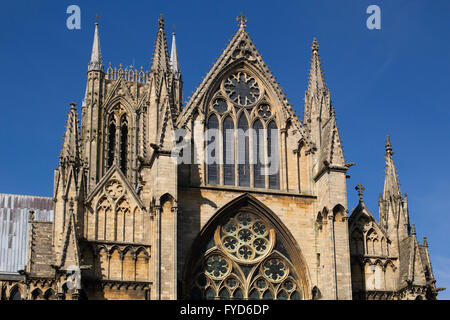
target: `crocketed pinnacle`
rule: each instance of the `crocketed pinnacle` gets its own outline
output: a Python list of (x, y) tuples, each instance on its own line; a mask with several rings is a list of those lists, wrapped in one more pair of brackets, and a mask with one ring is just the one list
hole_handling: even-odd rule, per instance
[(326, 88), (326, 84), (325, 84), (323, 72), (319, 52), (319, 46), (316, 38), (314, 38), (312, 45), (312, 51), (311, 64), (309, 76), (308, 91), (310, 95), (314, 95), (318, 93), (322, 93)]
[(78, 119), (76, 105), (75, 103), (70, 103), (71, 106), (68, 114), (65, 131), (63, 145), (60, 155), (61, 161), (66, 162), (75, 162), (79, 160), (80, 153), (79, 146), (79, 136)]
[(397, 172), (394, 164), (393, 157), (394, 151), (393, 153), (392, 147), (389, 136), (386, 137), (385, 154), (385, 181), (384, 188), (383, 197), (386, 201), (390, 196), (401, 197), (400, 185), (399, 185)]
[(154, 72), (168, 72), (170, 69), (170, 61), (168, 52), (168, 48), (167, 41), (164, 28), (165, 23), (162, 15), (161, 14), (158, 23), (159, 29), (156, 38), (153, 56), (151, 71)]

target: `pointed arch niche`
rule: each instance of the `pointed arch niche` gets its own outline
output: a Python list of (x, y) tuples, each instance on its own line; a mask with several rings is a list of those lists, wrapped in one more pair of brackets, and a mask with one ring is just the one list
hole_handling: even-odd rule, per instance
[[(248, 188), (271, 189), (279, 190), (281, 173), (281, 144), (280, 131), (283, 127), (282, 115), (278, 110), (279, 101), (273, 97), (271, 87), (264, 78), (251, 66), (241, 61), (231, 65), (222, 72), (208, 94), (204, 111), (207, 135), (205, 158), (206, 184), (215, 185), (223, 185)], [(210, 148), (218, 148), (212, 156)]]
[(204, 227), (194, 243), (184, 268), (183, 297), (189, 299), (264, 299), (293, 300), (310, 299), (309, 278), (306, 265), (299, 247), (288, 230), (274, 213), (252, 196), (246, 194), (229, 203), (217, 212)]

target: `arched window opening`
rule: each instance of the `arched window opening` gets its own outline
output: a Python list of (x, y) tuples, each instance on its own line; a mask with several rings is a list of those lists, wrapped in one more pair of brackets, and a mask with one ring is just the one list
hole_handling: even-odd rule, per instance
[(254, 186), (257, 188), (265, 188), (265, 179), (266, 175), (265, 172), (265, 168), (262, 163), (265, 163), (266, 152), (265, 154), (265, 143), (264, 145), (265, 140), (263, 127), (262, 123), (259, 119), (253, 126), (254, 130), (253, 145), (253, 153), (254, 161), (253, 159), (254, 167)]
[(248, 131), (249, 127), (248, 122), (246, 116), (243, 111), (239, 119), (238, 128), (238, 168), (239, 182), (239, 186), (248, 187), (250, 186), (250, 175), (249, 152), (249, 133)]
[(42, 291), (39, 289), (35, 289), (32, 293), (32, 300), (42, 300), (43, 296), (42, 298)]
[(235, 167), (234, 162), (235, 164), (234, 149), (234, 124), (232, 118), (229, 116), (227, 116), (223, 123), (223, 157), (224, 184), (234, 186), (235, 184)]
[(269, 189), (280, 189), (280, 172), (279, 149), (278, 143), (279, 139), (279, 135), (277, 126), (275, 122), (271, 121), (268, 126), (267, 140), (268, 142), (268, 163), (269, 185)]
[(128, 174), (127, 173), (128, 147), (128, 123), (126, 115), (123, 115), (121, 119), (120, 130), (120, 167), (124, 175)]
[(111, 115), (109, 120), (108, 131), (108, 140), (107, 161), (107, 166), (108, 170), (113, 164), (114, 162), (115, 153), (116, 137), (116, 126), (115, 119), (114, 115)]
[(56, 296), (54, 291), (52, 289), (48, 289), (45, 293), (44, 298), (46, 300), (56, 300)]
[(217, 159), (218, 155), (218, 142), (217, 140), (219, 125), (218, 119), (216, 115), (211, 115), (208, 121), (207, 132), (208, 142), (207, 140), (206, 158), (208, 169), (208, 184), (219, 184), (220, 180), (219, 179), (219, 167)]
[(285, 243), (270, 222), (255, 213), (242, 209), (215, 227), (215, 231), (209, 233), (209, 239), (205, 239), (203, 248), (198, 248), (200, 256), (192, 257), (192, 265), (189, 272), (186, 294), (188, 299), (258, 299), (299, 300), (304, 299), (304, 285), (292, 262)]
[(206, 127), (208, 131), (220, 128), (220, 145), (214, 133), (208, 133), (207, 137), (208, 141), (205, 146), (205, 160), (218, 160), (218, 163), (208, 162), (205, 167), (205, 182), (209, 184), (217, 184), (242, 187), (280, 189), (280, 175), (279, 134), (277, 124), (277, 113), (272, 103), (271, 98), (263, 83), (249, 70), (240, 69), (228, 74), (221, 82), (217, 90), (212, 96), (205, 113), (208, 114)]
[(9, 300), (22, 300), (21, 294), (18, 288), (16, 287), (15, 287), (11, 290)]

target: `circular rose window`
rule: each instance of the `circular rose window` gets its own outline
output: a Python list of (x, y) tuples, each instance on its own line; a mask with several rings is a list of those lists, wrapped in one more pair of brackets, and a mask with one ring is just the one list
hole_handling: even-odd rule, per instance
[(225, 81), (224, 86), (226, 94), (231, 101), (236, 104), (240, 106), (248, 106), (253, 104), (257, 101), (260, 96), (260, 89), (258, 84), (256, 80), (247, 74), (243, 72), (239, 72), (230, 76)]

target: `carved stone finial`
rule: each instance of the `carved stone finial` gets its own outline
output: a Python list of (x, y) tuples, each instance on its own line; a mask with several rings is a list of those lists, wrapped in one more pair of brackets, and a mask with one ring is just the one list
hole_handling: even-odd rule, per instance
[(427, 237), (425, 235), (423, 238), (423, 242), (424, 246), (428, 247)]
[(365, 191), (365, 187), (363, 185), (359, 184), (355, 187), (355, 191), (356, 190), (358, 191), (359, 199), (360, 197), (360, 202), (363, 202), (363, 192)]
[(314, 36), (312, 46), (312, 51), (313, 53), (317, 53), (318, 52), (319, 46), (316, 38)]
[(159, 25), (159, 29), (163, 30), (164, 29), (164, 25), (165, 25), (164, 19), (162, 14), (160, 14), (160, 17), (158, 23)]
[(386, 156), (392, 156), (394, 153), (392, 149), (392, 145), (391, 144), (389, 135), (387, 135), (386, 138), (385, 152)]
[(71, 111), (75, 110), (76, 112), (76, 108), (77, 104), (75, 102), (71, 102), (70, 104), (71, 108), (70, 109)]
[(236, 19), (236, 20), (238, 23), (239, 28), (242, 29), (246, 27), (247, 19), (243, 14), (240, 14)]

